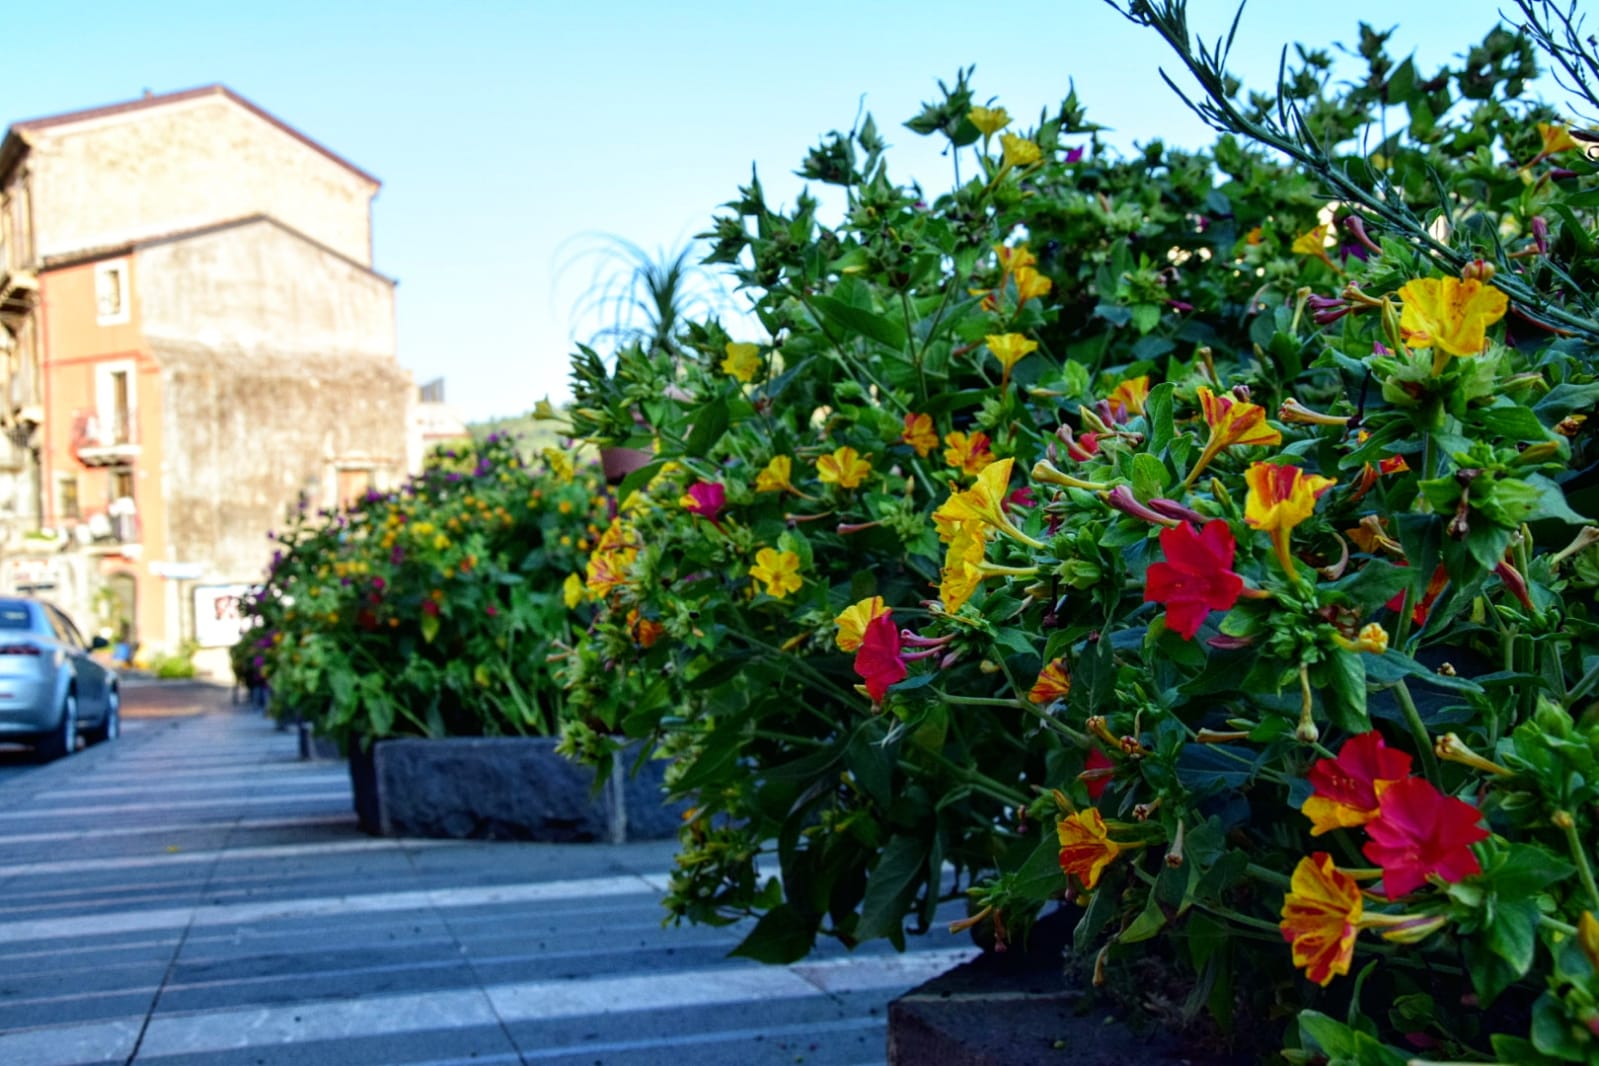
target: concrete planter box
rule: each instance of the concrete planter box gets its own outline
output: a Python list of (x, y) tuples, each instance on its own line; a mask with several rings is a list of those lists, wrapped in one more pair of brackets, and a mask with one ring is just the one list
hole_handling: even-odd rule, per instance
[(631, 751), (618, 752), (611, 776), (597, 792), (593, 769), (567, 760), (555, 752), (556, 738), (501, 738), (392, 739), (375, 743), (367, 751), (352, 745), (350, 767), (356, 811), (362, 828), (373, 835), (555, 842), (613, 842), (674, 837), (687, 803), (666, 804), (662, 784), (665, 762), (647, 762), (635, 778), (627, 775), (633, 761)]
[(946, 972), (890, 1003), (888, 1014), (888, 1066), (1080, 1066), (1252, 1066), (1259, 1057), (1207, 1051), (1191, 1040), (1166, 1032), (1136, 1032), (1090, 989), (1072, 987), (1064, 974), (1064, 944), (1078, 915), (1059, 910), (1041, 921), (1028, 948), (1014, 947), (1004, 954), (989, 952)]
[(296, 723), (299, 746), (299, 757), (303, 760), (336, 760), (344, 758), (336, 742), (328, 738), (315, 736), (310, 724), (302, 720)]

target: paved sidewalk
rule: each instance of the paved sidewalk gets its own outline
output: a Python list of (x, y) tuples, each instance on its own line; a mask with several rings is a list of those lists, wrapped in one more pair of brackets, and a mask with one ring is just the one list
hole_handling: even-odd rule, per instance
[[(726, 957), (741, 929), (663, 928), (659, 894), (672, 858), (672, 843), (568, 846), (373, 839), (356, 830), (344, 764), (300, 762), (293, 736), (228, 703), (227, 690), (149, 693), (130, 685), (124, 737), (44, 767), (0, 756), (0, 1064), (19, 1066), (113, 1062), (191, 1066), (521, 1063), (598, 1064), (855, 1064), (883, 1062), (886, 1001), (970, 955), (966, 941), (934, 933), (904, 957), (870, 947), (850, 955), (831, 945), (799, 965), (775, 968)], [(174, 717), (146, 717), (153, 701), (164, 700)]]

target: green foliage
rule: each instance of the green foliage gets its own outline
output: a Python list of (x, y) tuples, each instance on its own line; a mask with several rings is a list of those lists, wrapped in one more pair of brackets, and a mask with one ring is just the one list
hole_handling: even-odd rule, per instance
[[(1335, 80), (1327, 52), (1302, 48), (1274, 98), (1241, 95), (1218, 46), (1191, 46), (1184, 4), (1160, 0), (1127, 9), (1170, 42), (1201, 87), (1194, 106), (1222, 132), (1212, 151), (1109, 151), (1073, 94), (1024, 131), (959, 77), (906, 125), (948, 143), (955, 182), (939, 196), (893, 180), (875, 124), (828, 136), (800, 165), (847, 194), (842, 218), (829, 225), (807, 195), (785, 210), (752, 178), (705, 234), (761, 324), (735, 337), (716, 319), (683, 323), (675, 352), (628, 346), (610, 376), (598, 351), (582, 350), (573, 373), (596, 384), (580, 428), (602, 445), (655, 444), (657, 460), (622, 484), (620, 510), (586, 565), (594, 621), (563, 665), (565, 750), (598, 763), (626, 737), (675, 759), (669, 784), (694, 800), (667, 903), (676, 917), (718, 924), (756, 916), (739, 954), (789, 962), (827, 934), (847, 944), (929, 930), (940, 902), (961, 893), (997, 940), (1021, 940), (1043, 906), (1084, 902), (1074, 944), (1111, 973), (1159, 960), (1180, 1022), (1206, 1012), (1223, 1031), (1289, 1048), (1293, 1062), (1403, 1063), (1413, 1036), (1447, 1060), (1596, 1061), (1599, 1045), (1599, 911), (1599, 634), (1595, 401), (1594, 168), (1565, 136), (1553, 108), (1520, 98), (1534, 69), (1527, 39), (1496, 28), (1458, 64), (1425, 77), (1366, 26), (1355, 49), (1365, 76)], [(1407, 764), (1346, 802), (1326, 790), (1334, 760), (1378, 738)], [(1408, 852), (1382, 849), (1413, 817), (1427, 824)]]
[(279, 547), (265, 585), (245, 606), (253, 625), (239, 651), (240, 666), (260, 672), (271, 686), (274, 712), (299, 714), (342, 745), (391, 736), (502, 735), (551, 733), (563, 699), (549, 659), (572, 641), (572, 624), (560, 579), (576, 574), (607, 507), (594, 472), (575, 473), (569, 458), (553, 449), (535, 463), (524, 461), (513, 438), (491, 434), (479, 443), (437, 451), (424, 471), (395, 493), (372, 492), (340, 511), (302, 516), (278, 537)]

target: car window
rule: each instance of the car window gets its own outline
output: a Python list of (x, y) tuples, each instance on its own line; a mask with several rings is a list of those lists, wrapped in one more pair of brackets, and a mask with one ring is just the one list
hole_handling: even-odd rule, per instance
[(73, 621), (63, 613), (61, 616), (62, 621), (69, 636), (69, 642), (78, 648), (87, 649), (87, 643), (84, 639)]
[(32, 628), (31, 612), (26, 604), (16, 603), (0, 604), (0, 630), (27, 630)]
[(77, 636), (69, 620), (54, 605), (42, 605), (45, 609), (45, 614), (56, 637), (62, 644), (68, 647), (82, 647), (81, 640)]

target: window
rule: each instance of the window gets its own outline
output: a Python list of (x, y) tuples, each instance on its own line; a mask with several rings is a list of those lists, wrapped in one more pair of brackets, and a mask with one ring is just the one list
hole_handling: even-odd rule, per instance
[(95, 288), (98, 322), (103, 325), (128, 322), (129, 316), (127, 260), (115, 260), (109, 262), (97, 264), (95, 268)]
[(110, 470), (111, 482), (111, 497), (113, 501), (121, 499), (131, 499), (134, 495), (134, 480), (132, 468), (127, 467), (117, 467)]
[(337, 500), (342, 505), (353, 503), (374, 487), (373, 470), (367, 467), (357, 468), (346, 467), (337, 469)]
[(60, 521), (77, 520), (81, 517), (79, 497), (79, 483), (75, 472), (57, 475), (57, 510)]
[(117, 445), (131, 443), (131, 427), (129, 393), (129, 370), (123, 369), (111, 371), (112, 407), (111, 436), (108, 443)]

